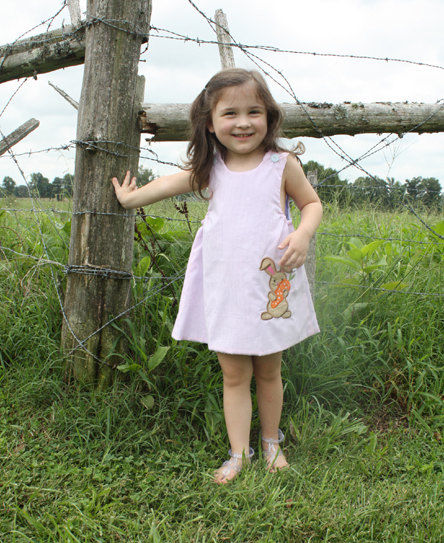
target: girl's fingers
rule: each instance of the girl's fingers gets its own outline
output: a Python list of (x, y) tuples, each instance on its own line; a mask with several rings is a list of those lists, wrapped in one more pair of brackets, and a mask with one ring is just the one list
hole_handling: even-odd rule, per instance
[(278, 246), (278, 248), (281, 249), (285, 248), (289, 243), (291, 238), (290, 239), (290, 235), (289, 234)]
[(131, 182), (130, 179), (130, 171), (127, 171), (121, 185), (116, 177), (112, 178), (112, 183), (115, 189), (124, 189), (129, 190), (127, 189), (134, 190), (136, 187), (136, 177), (132, 177)]
[(122, 187), (127, 187), (129, 184), (130, 175), (130, 171), (129, 170), (127, 171), (122, 184)]
[(293, 269), (298, 268), (305, 262), (305, 256), (301, 254), (295, 254), (294, 250), (288, 249), (283, 256), (279, 263), (280, 269), (284, 268), (288, 271)]
[(279, 265), (281, 268), (286, 266), (288, 265), (288, 261), (291, 255), (291, 251), (292, 250), (288, 249), (287, 250), (284, 254), (279, 263)]
[(121, 188), (118, 180), (115, 176), (111, 181), (112, 181), (113, 187), (114, 185), (115, 190), (119, 190)]

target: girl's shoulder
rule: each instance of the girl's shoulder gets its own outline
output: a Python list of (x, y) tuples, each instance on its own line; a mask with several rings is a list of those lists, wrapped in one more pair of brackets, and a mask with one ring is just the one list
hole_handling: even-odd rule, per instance
[(293, 179), (297, 180), (305, 177), (304, 170), (303, 172), (302, 164), (298, 156), (293, 153), (289, 152), (286, 158), (286, 163), (283, 172), (283, 177), (284, 181), (287, 180), (293, 180)]

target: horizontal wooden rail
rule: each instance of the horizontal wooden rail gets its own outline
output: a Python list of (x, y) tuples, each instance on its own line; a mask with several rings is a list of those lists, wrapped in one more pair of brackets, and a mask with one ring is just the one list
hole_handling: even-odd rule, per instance
[[(280, 104), (284, 113), (283, 134), (288, 138), (304, 136), (309, 137), (318, 137), (342, 134), (351, 135), (369, 133), (392, 133), (403, 134), (407, 132), (422, 133), (444, 132), (444, 102), (438, 104), (377, 102), (364, 104), (360, 103), (345, 102), (340, 104), (320, 103), (305, 103), (301, 105), (284, 103)], [(153, 134), (155, 141), (186, 141), (189, 137), (189, 104), (151, 104), (144, 104), (139, 119), (141, 132)]]
[(0, 156), (17, 143), (23, 139), (34, 130), (39, 126), (40, 122), (33, 118), (23, 124), (18, 128), (10, 134), (0, 141)]
[(84, 63), (85, 53), (85, 29), (81, 27), (75, 27), (71, 25), (27, 39), (19, 41), (11, 45), (0, 46), (0, 83), (24, 77), (36, 76), (37, 74), (50, 72), (59, 69)]

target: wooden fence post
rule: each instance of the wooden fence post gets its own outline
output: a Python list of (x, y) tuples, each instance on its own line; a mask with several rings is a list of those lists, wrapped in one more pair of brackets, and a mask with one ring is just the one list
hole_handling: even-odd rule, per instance
[[(123, 209), (118, 203), (111, 182), (113, 175), (122, 178), (127, 169), (137, 173), (140, 138), (138, 120), (143, 94), (137, 81), (137, 72), (143, 33), (148, 33), (151, 11), (151, 0), (88, 0), (87, 22), (95, 20), (86, 30), (85, 66), (78, 118), (73, 207), (68, 273), (64, 307), (65, 315), (62, 331), (62, 347), (67, 355), (67, 371), (80, 381), (96, 383), (99, 388), (111, 382), (113, 372), (112, 367), (122, 360), (112, 353), (121, 353), (123, 349), (119, 342), (119, 334), (112, 326), (104, 326), (99, 333), (93, 333), (130, 305), (130, 275), (133, 255), (134, 213)], [(80, 348), (74, 334), (79, 339), (89, 338), (84, 345), (88, 352)], [(122, 273), (114, 273), (106, 270), (118, 270)], [(118, 20), (119, 24), (106, 24)]]
[(230, 68), (234, 68), (235, 64), (233, 52), (232, 47), (228, 45), (232, 41), (228, 33), (228, 24), (226, 16), (224, 12), (220, 9), (215, 11), (216, 31), (219, 50), (221, 61), (222, 69)]
[[(305, 264), (305, 267), (310, 288), (312, 298), (314, 301), (315, 293), (315, 283), (316, 261), (316, 233), (310, 241), (310, 243)], [(311, 185), (314, 186), (316, 185), (318, 180), (316, 171), (307, 172), (307, 178)]]
[(78, 0), (67, 0), (68, 7), (72, 24), (73, 26), (77, 26), (80, 24), (81, 20), (81, 16), (79, 2)]
[(72, 98), (64, 91), (60, 88), (48, 80), (48, 84), (53, 88), (67, 101), (77, 110), (78, 110), (79, 106), (78, 102)]

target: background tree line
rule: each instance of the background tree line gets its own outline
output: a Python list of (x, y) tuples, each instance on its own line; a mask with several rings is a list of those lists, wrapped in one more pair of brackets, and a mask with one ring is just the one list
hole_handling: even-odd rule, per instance
[(1, 191), (0, 196), (23, 198), (29, 198), (30, 192), (34, 197), (62, 199), (65, 197), (72, 197), (73, 175), (68, 173), (61, 177), (57, 177), (51, 182), (39, 172), (31, 174), (30, 179), (29, 188), (25, 185), (17, 185), (15, 181), (9, 176), (4, 177), (1, 187)]
[(420, 176), (409, 179), (402, 183), (392, 178), (383, 179), (376, 176), (372, 177), (366, 176), (359, 177), (353, 182), (341, 179), (337, 171), (323, 166), (315, 161), (310, 161), (303, 165), (304, 172), (317, 171), (317, 184), (316, 189), (322, 201), (326, 203), (335, 202), (343, 207), (350, 206), (360, 207), (370, 203), (384, 210), (393, 210), (401, 208), (401, 202), (407, 202), (413, 205), (419, 205), (434, 211), (442, 208), (443, 200), (441, 185), (438, 179), (433, 177), (425, 178)]
[[(317, 171), (317, 185), (316, 189), (322, 201), (326, 203), (335, 202), (341, 206), (363, 206), (370, 203), (386, 210), (398, 209), (403, 201), (423, 206), (431, 210), (441, 208), (443, 203), (442, 189), (439, 180), (433, 177), (425, 178), (418, 176), (401, 183), (393, 178), (384, 179), (377, 177), (359, 177), (351, 183), (341, 178), (336, 170), (324, 166), (314, 161), (309, 161), (303, 166), (305, 173), (312, 171)], [(43, 198), (61, 199), (72, 196), (73, 175), (68, 173), (61, 177), (57, 177), (51, 182), (39, 172), (31, 174), (30, 189), (33, 195)], [(24, 185), (17, 185), (11, 177), (5, 176), (1, 185), (0, 196), (24, 198), (29, 197), (28, 188)], [(156, 177), (151, 169), (140, 168), (138, 174), (138, 184), (143, 185)]]

